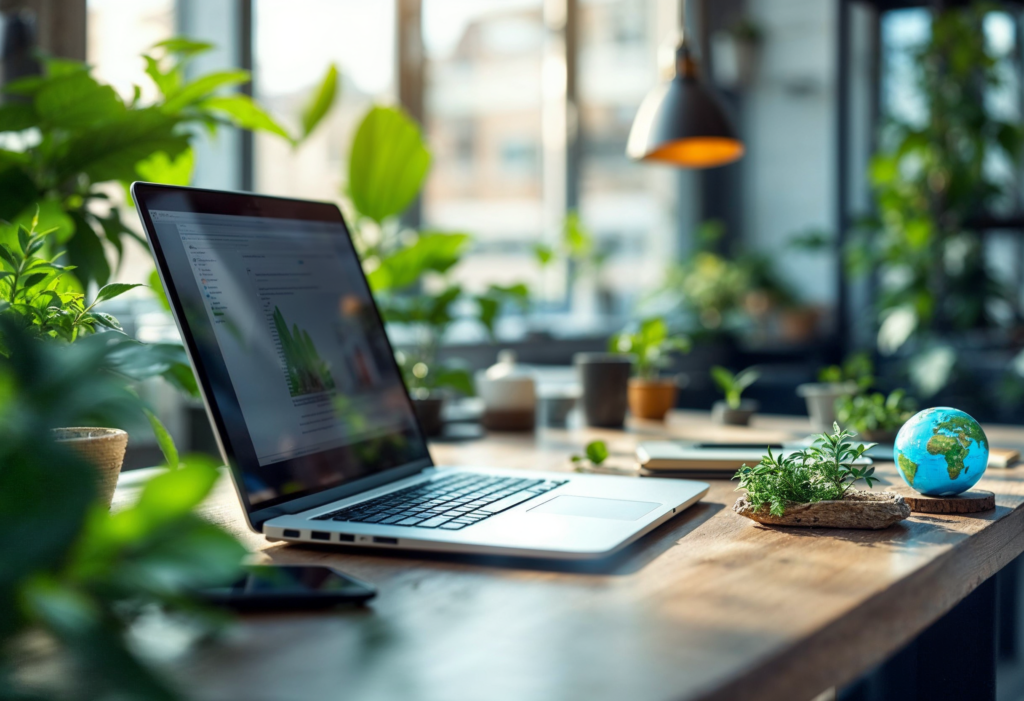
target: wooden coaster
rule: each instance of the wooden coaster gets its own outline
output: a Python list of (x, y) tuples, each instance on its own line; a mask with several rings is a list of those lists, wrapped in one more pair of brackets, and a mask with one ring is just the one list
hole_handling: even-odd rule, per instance
[(940, 514), (961, 514), (976, 513), (995, 509), (995, 493), (983, 490), (971, 490), (955, 496), (943, 497), (937, 497), (925, 496), (907, 487), (894, 489), (890, 486), (889, 491), (895, 491), (902, 495), (912, 512)]

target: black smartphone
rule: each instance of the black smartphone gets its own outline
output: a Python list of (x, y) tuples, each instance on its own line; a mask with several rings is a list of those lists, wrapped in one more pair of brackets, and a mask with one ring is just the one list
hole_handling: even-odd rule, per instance
[(252, 566), (246, 568), (243, 576), (229, 586), (205, 589), (198, 592), (200, 598), (209, 604), (241, 611), (275, 611), (321, 609), (345, 604), (362, 603), (376, 596), (376, 590), (370, 585), (327, 567), (319, 566)]

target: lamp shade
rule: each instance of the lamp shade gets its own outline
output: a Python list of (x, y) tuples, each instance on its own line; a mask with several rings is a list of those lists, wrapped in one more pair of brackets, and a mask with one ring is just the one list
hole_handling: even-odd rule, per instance
[(696, 66), (682, 45), (677, 54), (677, 73), (671, 80), (655, 88), (646, 96), (634, 120), (627, 144), (627, 155), (635, 160), (655, 161), (691, 168), (705, 168), (724, 165), (738, 160), (744, 154), (744, 145), (739, 139), (723, 107), (713, 92), (703, 85), (699, 79)]

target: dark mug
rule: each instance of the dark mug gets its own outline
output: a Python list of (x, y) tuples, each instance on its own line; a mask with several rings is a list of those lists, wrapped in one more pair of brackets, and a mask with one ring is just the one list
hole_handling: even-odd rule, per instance
[(581, 404), (586, 423), (593, 427), (616, 428), (623, 426), (627, 407), (627, 390), (632, 368), (632, 358), (627, 355), (608, 353), (577, 353), (574, 357), (582, 388)]

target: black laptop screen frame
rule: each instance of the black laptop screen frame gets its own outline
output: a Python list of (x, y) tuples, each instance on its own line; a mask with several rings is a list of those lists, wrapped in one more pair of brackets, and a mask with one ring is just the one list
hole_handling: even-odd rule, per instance
[[(352, 254), (356, 255), (350, 232), (338, 207), (334, 204), (277, 197), (135, 182), (131, 190), (176, 322), (194, 371), (223, 457), (230, 470), (250, 527), (258, 532), (264, 522), (276, 516), (301, 512), (415, 474), (433, 465), (411, 398), (403, 383), (403, 395), (413, 421), (412, 439), (422, 450), (421, 457), (331, 485), (283, 495), (252, 504), (244, 478), (245, 468), (256, 456), (223, 356), (215, 342), (204, 347), (198, 340), (190, 323), (207, 324), (200, 335), (212, 336), (212, 326), (205, 314), (187, 314), (178, 285), (190, 282), (173, 279), (163, 244), (150, 215), (150, 210), (164, 210), (190, 213), (271, 218), (339, 224)], [(372, 311), (382, 328), (384, 323), (371, 293)], [(401, 377), (393, 352), (389, 352), (391, 369)], [(314, 455), (324, 456), (340, 449), (332, 449)], [(360, 271), (363, 285), (369, 290), (365, 275)], [(291, 459), (274, 464), (285, 468)], [(384, 343), (392, 350), (385, 333)]]

